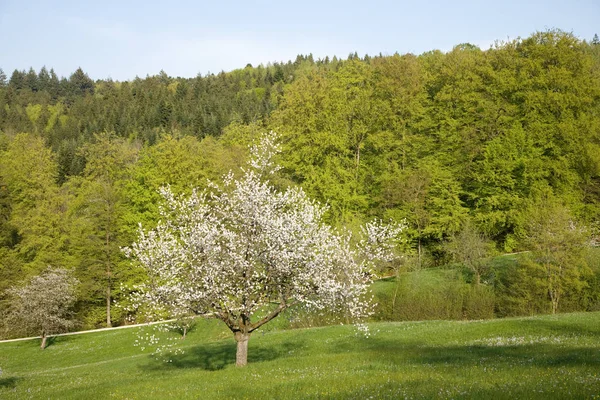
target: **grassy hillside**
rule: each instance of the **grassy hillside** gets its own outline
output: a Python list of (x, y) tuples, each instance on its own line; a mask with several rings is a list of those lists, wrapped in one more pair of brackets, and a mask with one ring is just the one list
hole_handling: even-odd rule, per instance
[(476, 287), (466, 281), (463, 272), (459, 269), (449, 269), (435, 268), (403, 273), (398, 277), (386, 278), (373, 283), (372, 290), (377, 304), (374, 319), (382, 321), (456, 320), (473, 319), (489, 319), (494, 317), (495, 296), (492, 287), (488, 285), (483, 285)]
[(241, 369), (234, 368), (235, 348), (233, 340), (217, 320), (202, 321), (181, 345), (186, 353), (171, 357), (171, 363), (158, 360), (134, 346), (135, 329), (131, 329), (56, 338), (46, 350), (40, 351), (38, 341), (30, 341), (0, 344), (0, 367), (4, 370), (0, 380), (0, 399), (40, 398), (112, 398), (125, 399), (168, 398), (387, 398), (594, 398), (600, 391), (600, 312), (514, 319), (462, 322), (441, 321), (381, 323), (371, 324), (371, 337), (357, 336), (353, 327), (341, 326), (257, 333), (250, 340), (249, 367)]

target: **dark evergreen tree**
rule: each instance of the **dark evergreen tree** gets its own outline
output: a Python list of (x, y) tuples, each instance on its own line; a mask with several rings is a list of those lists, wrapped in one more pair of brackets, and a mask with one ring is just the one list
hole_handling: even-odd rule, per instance
[(23, 89), (25, 86), (25, 75), (24, 71), (20, 71), (16, 69), (15, 69), (12, 74), (9, 82), (9, 86), (17, 90)]
[(45, 66), (43, 66), (40, 71), (38, 75), (38, 86), (40, 91), (48, 91), (50, 84), (50, 75), (47, 70)]
[(3, 70), (0, 67), (0, 87), (4, 87), (7, 86), (7, 77)]
[(32, 92), (37, 92), (39, 89), (38, 77), (37, 74), (33, 68), (30, 68), (28, 72), (25, 77), (25, 87), (29, 88)]
[(79, 95), (94, 94), (94, 83), (92, 79), (79, 67), (69, 78), (69, 82), (74, 95)]
[(277, 63), (275, 63), (274, 66), (275, 70), (274, 75), (274, 82), (283, 81), (285, 77), (284, 75), (283, 68)]
[(48, 84), (47, 82), (47, 90), (53, 100), (59, 99), (58, 98), (60, 94), (60, 82), (58, 77), (53, 68), (50, 69)]

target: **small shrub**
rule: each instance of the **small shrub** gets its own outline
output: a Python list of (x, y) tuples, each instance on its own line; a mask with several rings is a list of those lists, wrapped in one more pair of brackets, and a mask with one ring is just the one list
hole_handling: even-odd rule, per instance
[(470, 320), (487, 319), (494, 318), (494, 313), (496, 298), (493, 288), (485, 285), (473, 286), (471, 284), (466, 292), (464, 303), (464, 310), (465, 318)]

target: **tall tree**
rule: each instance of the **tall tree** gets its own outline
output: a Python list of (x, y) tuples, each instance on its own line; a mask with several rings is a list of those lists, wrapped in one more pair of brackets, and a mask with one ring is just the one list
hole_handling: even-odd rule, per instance
[(382, 207), (385, 215), (396, 220), (406, 219), (408, 223), (407, 234), (417, 248), (418, 264), (421, 265), (424, 245), (429, 246), (439, 245), (442, 241), (457, 233), (467, 216), (467, 210), (460, 198), (461, 190), (461, 185), (448, 169), (440, 165), (436, 160), (424, 159), (417, 164), (416, 168), (407, 169), (387, 178), (382, 181)]
[(32, 92), (36, 92), (40, 90), (39, 85), (37, 73), (35, 71), (31, 66), (30, 68), (26, 75), (25, 74), (25, 79), (24, 81), (25, 87), (29, 88)]
[(130, 172), (130, 166), (137, 157), (137, 147), (109, 133), (95, 135), (95, 141), (85, 146), (83, 150), (87, 163), (81, 178), (75, 177), (69, 182), (77, 196), (72, 206), (73, 232), (73, 245), (78, 255), (79, 263), (77, 274), (88, 297), (92, 303), (100, 298), (104, 298), (105, 318), (106, 327), (112, 326), (112, 301), (119, 292), (120, 282), (126, 282), (128, 272), (119, 249), (127, 243), (127, 237), (123, 237), (122, 217), (124, 213), (123, 187)]
[(75, 95), (94, 94), (94, 83), (92, 79), (79, 67), (69, 78), (69, 83)]
[(279, 110), (273, 115), (272, 126), (280, 130), (286, 147), (285, 156), (285, 165), (295, 180), (299, 183), (313, 196), (330, 204), (332, 217), (339, 221), (348, 222), (365, 211), (369, 207), (366, 197), (373, 174), (369, 167), (371, 160), (363, 158), (363, 152), (370, 137), (380, 129), (381, 101), (373, 96), (373, 70), (366, 64), (356, 60), (346, 64), (337, 71), (329, 73), (311, 71), (296, 81), (286, 93)]
[(559, 310), (560, 302), (566, 293), (579, 291), (586, 285), (584, 275), (590, 271), (586, 264), (584, 255), (587, 239), (584, 230), (580, 228), (568, 209), (551, 196), (543, 195), (538, 200), (530, 206), (526, 214), (526, 228), (523, 239), (533, 253), (533, 260), (543, 269), (544, 275), (540, 277), (543, 281), (553, 314)]
[(53, 68), (51, 68), (49, 73), (50, 75), (48, 83), (47, 90), (53, 100), (57, 100), (60, 94), (60, 81), (58, 77)]
[(50, 80), (50, 75), (46, 67), (44, 65), (40, 70), (39, 74), (38, 75), (38, 84), (39, 90), (43, 91), (47, 91), (49, 90)]
[(16, 69), (15, 69), (12, 74), (9, 82), (9, 86), (17, 90), (21, 89), (25, 87), (25, 75), (24, 71), (20, 71)]
[(0, 68), (0, 87), (4, 87), (8, 84), (7, 79), (7, 77), (4, 71)]

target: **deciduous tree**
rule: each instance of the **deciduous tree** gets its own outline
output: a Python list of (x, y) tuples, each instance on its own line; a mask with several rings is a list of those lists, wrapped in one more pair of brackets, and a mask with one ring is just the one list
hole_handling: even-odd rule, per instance
[(106, 326), (112, 326), (111, 308), (113, 300), (119, 289), (119, 281), (131, 272), (126, 266), (119, 248), (127, 243), (123, 238), (123, 226), (124, 202), (123, 187), (129, 176), (129, 167), (135, 161), (137, 154), (137, 147), (108, 133), (95, 135), (95, 143), (88, 144), (84, 149), (87, 162), (83, 177), (71, 180), (73, 190), (78, 194), (71, 209), (73, 220), (72, 245), (79, 261), (78, 272), (87, 295), (94, 301), (103, 297), (106, 311)]
[[(374, 224), (364, 230), (373, 237), (363, 240), (362, 255), (350, 246), (350, 235), (338, 233), (321, 222), (326, 209), (313, 201), (299, 188), (291, 188), (283, 192), (276, 192), (266, 179), (274, 169), (271, 158), (277, 149), (272, 135), (267, 135), (252, 152), (253, 156), (241, 179), (234, 179), (232, 174), (225, 177), (223, 186), (213, 186), (212, 192), (194, 193), (189, 197), (173, 195), (168, 187), (161, 190), (167, 204), (162, 211), (162, 222), (150, 232), (140, 231), (139, 239), (127, 251), (148, 272), (149, 282), (139, 287), (133, 302), (153, 309), (161, 316), (168, 310), (171, 315), (201, 314), (210, 313), (224, 322), (232, 332), (237, 343), (236, 366), (247, 364), (248, 339), (252, 333), (293, 305), (302, 304), (314, 311), (335, 310), (342, 321), (359, 319), (371, 313), (367, 293), (369, 260), (382, 255), (371, 252), (372, 244), (385, 242), (402, 228), (380, 229)], [(389, 248), (379, 244), (378, 251)]]
[(455, 258), (455, 259), (474, 273), (476, 286), (480, 285), (481, 277), (486, 268), (486, 263), (485, 258), (491, 254), (492, 247), (489, 241), (473, 226), (471, 222), (467, 221), (464, 225), (461, 231), (454, 235), (448, 243), (446, 248)]
[(533, 253), (533, 260), (544, 271), (542, 281), (551, 304), (551, 309), (553, 314), (558, 311), (561, 299), (566, 293), (581, 290), (585, 285), (584, 275), (590, 271), (585, 262), (584, 253), (587, 242), (584, 230), (579, 226), (567, 208), (551, 197), (546, 196), (531, 206), (527, 213), (526, 233), (524, 240)]
[(8, 290), (12, 300), (8, 316), (9, 323), (18, 325), (18, 329), (27, 334), (39, 333), (42, 339), (41, 344), (42, 349), (46, 348), (47, 337), (52, 334), (60, 333), (74, 326), (72, 307), (76, 301), (75, 288), (78, 282), (73, 278), (68, 270), (62, 269), (48, 268), (41, 274), (32, 278), (28, 284), (22, 287), (14, 287)]

